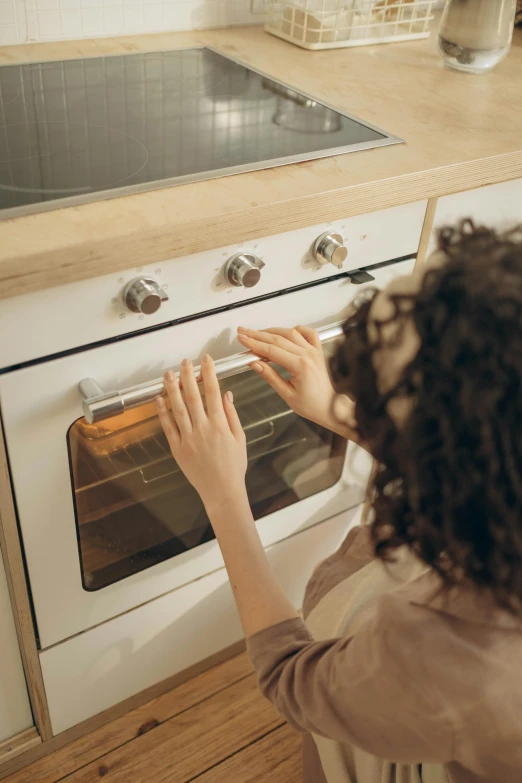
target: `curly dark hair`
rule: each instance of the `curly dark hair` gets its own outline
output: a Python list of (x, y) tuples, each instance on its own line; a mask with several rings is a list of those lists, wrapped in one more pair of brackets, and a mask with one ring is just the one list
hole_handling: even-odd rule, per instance
[[(522, 229), (500, 234), (466, 220), (457, 229), (447, 228), (439, 233), (439, 249), (448, 260), (426, 272), (415, 294), (389, 294), (394, 314), (385, 321), (376, 321), (370, 313), (377, 291), (364, 298), (344, 325), (345, 339), (332, 360), (332, 373), (338, 390), (354, 398), (358, 433), (380, 465), (368, 491), (374, 513), (372, 535), (377, 555), (384, 560), (393, 559), (393, 551), (404, 543), (441, 575), (445, 586), (466, 583), (490, 592), (498, 606), (522, 615)], [(416, 354), (401, 370), (392, 388), (383, 391), (375, 367), (375, 351), (390, 347), (389, 326), (393, 321), (396, 346), (400, 343), (407, 320), (414, 325), (421, 343)], [(395, 398), (407, 398), (411, 407), (405, 421), (398, 426), (390, 415), (389, 403)]]

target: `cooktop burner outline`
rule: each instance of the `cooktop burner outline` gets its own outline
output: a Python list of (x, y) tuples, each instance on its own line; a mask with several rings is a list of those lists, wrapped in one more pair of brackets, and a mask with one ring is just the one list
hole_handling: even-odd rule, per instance
[[(102, 137), (108, 133), (109, 137), (113, 136), (115, 142), (119, 141), (118, 137), (129, 139), (141, 156), (138, 167), (118, 179), (103, 184), (103, 188), (111, 188), (138, 175), (147, 164), (149, 156), (147, 149), (140, 140), (122, 131), (105, 126), (78, 122), (44, 121), (39, 123), (15, 124), (8, 126), (1, 126), (0, 130), (6, 130), (10, 128), (22, 128), (27, 131), (32, 126), (47, 126), (47, 136), (52, 135), (53, 126), (59, 126), (66, 134), (70, 138), (71, 125), (74, 131), (76, 126), (88, 135), (90, 129), (101, 131)], [(96, 185), (80, 185), (76, 187), (26, 187), (12, 183), (2, 182), (0, 178), (0, 190), (22, 193), (47, 194), (73, 194), (90, 193), (99, 189)], [(31, 154), (19, 157), (12, 157), (7, 161), (2, 159), (2, 150), (0, 146), (0, 163), (10, 163), (12, 172), (12, 164), (33, 161), (34, 165), (41, 169), (45, 166), (44, 160), (66, 155), (71, 151), (59, 146), (55, 149), (39, 150), (36, 154)], [(67, 170), (62, 168), (62, 175), (67, 177)], [(88, 153), (86, 147), (78, 151)], [(27, 166), (24, 173), (28, 173)]]
[[(196, 48), (0, 67), (0, 106), (4, 124), (0, 126), (0, 218), (64, 207), (146, 191), (403, 142), (383, 131), (293, 87), (207, 47)], [(9, 102), (5, 101), (5, 85), (9, 84)]]
[[(13, 83), (9, 81), (0, 79), (0, 110), (8, 106), (12, 102), (18, 99), (20, 94), (20, 90)], [(4, 99), (4, 91), (8, 94), (8, 99)], [(9, 97), (9, 92), (12, 94)]]

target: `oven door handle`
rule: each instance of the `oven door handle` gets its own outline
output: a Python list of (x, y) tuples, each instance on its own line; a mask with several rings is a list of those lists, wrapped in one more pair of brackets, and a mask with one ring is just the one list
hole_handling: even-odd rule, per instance
[[(129, 410), (151, 402), (157, 397), (165, 394), (163, 378), (151, 381), (118, 391), (104, 392), (93, 378), (85, 378), (79, 384), (79, 390), (83, 398), (83, 410), (85, 418), (89, 424), (96, 423), (103, 420), (123, 413)], [(253, 352), (244, 352), (219, 360), (215, 362), (216, 373), (219, 380), (230, 377), (248, 370), (252, 362), (259, 358)], [(343, 332), (342, 322), (318, 329), (318, 334), (322, 345), (342, 337)], [(194, 370), (198, 374), (199, 366)]]

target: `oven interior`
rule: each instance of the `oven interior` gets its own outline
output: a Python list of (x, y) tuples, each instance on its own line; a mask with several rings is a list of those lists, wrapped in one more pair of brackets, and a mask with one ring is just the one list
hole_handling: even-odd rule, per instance
[[(202, 503), (172, 457), (152, 403), (97, 424), (89, 425), (83, 417), (73, 423), (68, 432), (68, 445), (83, 586), (88, 591), (98, 590), (213, 539), (214, 535)], [(333, 486), (341, 478), (347, 446), (346, 440), (296, 415), (258, 375), (248, 371), (222, 382), (222, 391), (233, 389), (235, 404), (246, 433), (248, 449), (247, 489), (255, 520)]]

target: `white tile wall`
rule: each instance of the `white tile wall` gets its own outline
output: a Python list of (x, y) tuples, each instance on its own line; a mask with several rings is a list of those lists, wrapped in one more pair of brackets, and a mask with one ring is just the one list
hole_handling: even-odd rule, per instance
[[(209, 28), (262, 22), (264, 17), (257, 12), (262, 5), (262, 0), (0, 0), (0, 46), (35, 41), (43, 41), (75, 38), (123, 35), (127, 34)], [(443, 5), (445, 0), (439, 0), (438, 5)]]
[(110, 36), (140, 33), (196, 29), (261, 22), (263, 17), (251, 12), (251, 0), (0, 0), (0, 46), (35, 41), (47, 41), (74, 38)]

